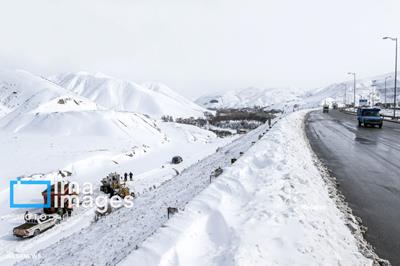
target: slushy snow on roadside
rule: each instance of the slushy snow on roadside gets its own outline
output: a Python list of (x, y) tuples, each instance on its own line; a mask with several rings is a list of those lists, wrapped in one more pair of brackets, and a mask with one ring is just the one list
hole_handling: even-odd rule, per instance
[(267, 134), (230, 168), (226, 169), (218, 179), (186, 206), (185, 211), (174, 216), (167, 224), (124, 260), (119, 265), (205, 265), (371, 265), (372, 261), (364, 257), (358, 250), (356, 240), (346, 226), (344, 216), (329, 196), (328, 189), (318, 169), (314, 163), (313, 156), (306, 139), (303, 128), (303, 121), (307, 111), (300, 111), (284, 118)]

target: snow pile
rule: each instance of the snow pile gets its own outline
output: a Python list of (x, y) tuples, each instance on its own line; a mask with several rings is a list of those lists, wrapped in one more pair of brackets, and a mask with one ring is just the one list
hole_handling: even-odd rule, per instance
[(312, 155), (303, 130), (303, 121), (306, 111), (301, 111), (285, 118), (210, 186), (186, 206), (186, 210), (173, 218), (166, 225), (123, 261), (120, 265), (211, 265), (369, 265), (373, 264), (358, 251), (356, 240), (346, 226), (343, 215), (329, 196), (327, 188), (318, 169), (314, 164)]
[(53, 81), (63, 87), (79, 95), (87, 98), (106, 108), (118, 111), (126, 111), (144, 113), (159, 119), (163, 115), (170, 115), (174, 117), (203, 117), (203, 114), (206, 110), (174, 92), (164, 85), (156, 83), (147, 83), (143, 85), (117, 79), (100, 74), (93, 75), (83, 72), (65, 74), (50, 78)]
[(302, 94), (302, 90), (298, 89), (284, 88), (268, 88), (270, 89), (262, 88), (250, 87), (243, 89), (235, 90), (224, 92), (226, 93), (200, 97), (200, 98), (195, 101), (200, 105), (210, 109), (227, 108), (241, 108), (258, 106), (265, 107), (269, 109), (282, 109), (286, 106), (291, 106), (299, 102), (300, 98), (298, 97)]

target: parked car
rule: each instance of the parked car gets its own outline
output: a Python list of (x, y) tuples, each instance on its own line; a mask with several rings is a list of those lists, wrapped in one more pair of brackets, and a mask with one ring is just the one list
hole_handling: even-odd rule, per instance
[(380, 110), (379, 108), (365, 107), (359, 107), (357, 110), (357, 115), (358, 125), (360, 126), (364, 125), (364, 127), (368, 126), (369, 125), (374, 126), (376, 125), (380, 127), (378, 128), (382, 128), (383, 122), (383, 117), (379, 114)]
[(24, 238), (29, 237), (33, 237), (38, 235), (44, 231), (52, 227), (57, 224), (61, 222), (61, 217), (57, 214), (31, 214), (27, 213), (25, 216), (25, 223), (21, 225), (14, 228), (13, 230), (13, 234), (18, 237)]

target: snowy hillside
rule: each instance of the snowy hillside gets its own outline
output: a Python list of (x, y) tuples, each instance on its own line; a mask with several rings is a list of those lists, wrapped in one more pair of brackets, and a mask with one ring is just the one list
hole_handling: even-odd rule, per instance
[[(10, 197), (8, 187), (8, 182), (18, 176), (29, 176), (39, 173), (35, 179), (54, 181), (60, 169), (67, 170), (73, 174), (67, 180), (80, 182), (81, 186), (85, 182), (90, 182), (94, 185), (95, 197), (99, 194), (100, 179), (111, 172), (121, 173), (132, 171), (134, 175), (134, 181), (128, 182), (128, 186), (134, 191), (141, 194), (146, 192), (149, 188), (158, 187), (176, 177), (176, 169), (180, 172), (201, 159), (214, 153), (217, 148), (231, 142), (230, 138), (218, 139), (214, 133), (193, 126), (170, 123), (161, 123), (161, 130), (167, 139), (162, 142), (158, 141), (157, 136), (149, 130), (146, 132), (133, 124), (127, 124), (127, 120), (121, 121), (128, 125), (132, 134), (131, 138), (120, 138), (114, 133), (109, 133), (105, 136), (95, 136), (96, 132), (89, 136), (74, 135), (70, 136), (38, 134), (33, 134), (32, 127), (25, 130), (32, 134), (9, 133), (0, 130), (0, 176), (5, 177), (0, 180), (0, 201), (4, 206), (8, 206)], [(22, 252), (32, 254), (39, 250), (54, 244), (64, 238), (85, 228), (90, 230), (94, 216), (94, 208), (75, 208), (72, 217), (68, 220), (37, 237), (20, 241), (12, 235), (12, 228), (22, 223), (25, 209), (12, 209), (6, 208), (0, 208), (0, 251), (0, 265), (12, 265), (15, 261), (25, 258), (17, 256)], [(176, 155), (182, 156), (183, 162), (178, 165), (170, 165), (170, 159)], [(103, 238), (103, 234), (99, 234), (95, 243), (106, 243), (98, 240)], [(87, 115), (87, 111), (75, 112), (81, 116)], [(83, 119), (77, 127), (89, 121)], [(85, 241), (86, 237), (81, 233), (80, 240)], [(65, 111), (62, 116), (72, 114)], [(42, 210), (36, 209), (29, 211), (38, 212)], [(85, 246), (90, 246), (91, 242), (87, 242)], [(75, 256), (69, 256), (72, 260)]]
[(125, 137), (136, 138), (140, 144), (142, 142), (145, 135), (147, 139), (152, 136), (161, 141), (164, 137), (160, 130), (155, 122), (142, 115), (131, 113), (126, 113), (104, 110), (99, 110), (96, 104), (90, 100), (75, 94), (58, 86), (51, 82), (23, 71), (9, 71), (0, 74), (0, 80), (2, 88), (0, 91), (0, 101), (4, 107), (9, 113), (0, 120), (0, 129), (5, 132), (48, 135), (69, 136), (103, 136), (119, 138)]
[(62, 95), (68, 94), (66, 90), (42, 78), (25, 71), (19, 70), (15, 71), (4, 71), (0, 72), (0, 110), (4, 110), (4, 112), (10, 112), (30, 101), (31, 99), (40, 94), (41, 96), (35, 98), (42, 102), (48, 101)]
[(162, 115), (171, 115), (175, 117), (202, 117), (205, 110), (201, 107), (174, 92), (163, 84), (149, 83), (141, 85), (131, 82), (117, 79), (100, 74), (93, 75), (83, 72), (71, 73), (49, 78), (61, 86), (77, 94), (87, 98), (106, 108), (112, 109), (118, 111), (128, 111), (146, 114), (159, 119)]
[[(54, 181), (64, 179), (81, 183), (90, 182), (94, 187), (96, 197), (99, 193), (100, 179), (111, 172), (134, 172), (134, 181), (127, 184), (134, 193), (143, 193), (150, 188), (154, 188), (174, 178), (181, 171), (205, 157), (215, 152), (217, 148), (231, 142), (236, 137), (220, 139), (212, 132), (194, 126), (157, 121), (141, 113), (124, 111), (102, 105), (86, 97), (83, 92), (66, 89), (48, 80), (23, 71), (0, 72), (0, 148), (0, 202), (9, 207), (10, 199), (9, 181), (21, 176), (25, 179)], [(25, 209), (16, 209), (5, 207), (0, 209), (0, 247), (0, 265), (12, 265), (14, 261), (24, 258), (16, 256), (23, 250), (33, 252), (52, 244), (82, 228), (90, 227), (94, 212), (94, 208), (82, 208), (74, 210), (73, 215), (69, 220), (35, 238), (20, 241), (12, 236), (12, 228), (22, 223)], [(144, 84), (143, 86), (122, 82), (120, 87), (108, 87), (100, 82), (100, 90), (109, 95), (96, 94), (99, 87), (92, 87), (92, 92), (104, 100), (108, 97), (119, 107), (131, 106), (131, 100), (141, 112), (147, 108), (160, 114), (167, 110), (172, 110), (174, 115), (180, 116), (202, 114), (204, 110), (160, 84)], [(184, 160), (178, 165), (170, 165), (171, 157), (180, 155)], [(31, 202), (30, 194), (21, 194), (18, 199), (27, 202)], [(70, 174), (66, 177), (59, 172)], [(41, 209), (33, 209), (34, 213)], [(42, 190), (38, 191), (40, 198)]]
[(112, 111), (82, 111), (80, 112), (64, 112), (42, 113), (35, 114), (31, 113), (24, 113), (14, 118), (10, 116), (6, 116), (6, 118), (0, 121), (0, 128), (6, 132), (23, 133), (46, 135), (71, 136), (99, 136), (119, 138), (136, 138), (140, 144), (145, 139), (156, 137), (161, 142), (164, 137), (156, 123), (141, 115), (133, 113), (123, 113)]
[(300, 101), (299, 97), (302, 93), (304, 91), (300, 89), (284, 88), (260, 88), (251, 87), (243, 89), (228, 91), (224, 93), (200, 97), (200, 98), (196, 100), (196, 103), (207, 108), (238, 108), (259, 106), (268, 108), (269, 109), (283, 109), (286, 105), (290, 106)]
[(0, 118), (4, 116), (9, 112), (8, 109), (3, 106), (0, 105)]

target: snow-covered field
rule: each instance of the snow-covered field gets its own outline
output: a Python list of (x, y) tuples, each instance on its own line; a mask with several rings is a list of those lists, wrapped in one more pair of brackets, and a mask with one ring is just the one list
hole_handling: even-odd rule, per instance
[(372, 262), (359, 253), (356, 241), (345, 224), (343, 215), (329, 196), (327, 188), (319, 171), (315, 165), (303, 129), (303, 121), (306, 111), (301, 111), (285, 118), (277, 125), (231, 167), (188, 205), (184, 211), (173, 218), (162, 228), (122, 262), (118, 265), (268, 265), (371, 265)]

